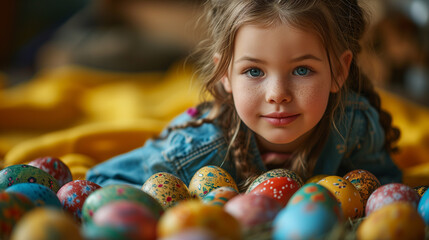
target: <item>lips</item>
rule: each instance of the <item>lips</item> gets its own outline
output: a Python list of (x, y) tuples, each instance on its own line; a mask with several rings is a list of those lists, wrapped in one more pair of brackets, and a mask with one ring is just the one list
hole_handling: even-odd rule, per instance
[(289, 124), (296, 120), (300, 115), (301, 114), (294, 114), (279, 112), (276, 112), (261, 116), (269, 123), (276, 126), (284, 126)]

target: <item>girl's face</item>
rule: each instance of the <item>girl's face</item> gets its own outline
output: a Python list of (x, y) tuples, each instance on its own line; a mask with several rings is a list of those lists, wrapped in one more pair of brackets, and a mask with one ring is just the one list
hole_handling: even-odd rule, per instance
[(338, 89), (331, 79), (331, 70), (325, 49), (318, 37), (312, 33), (293, 28), (286, 24), (281, 24), (276, 26), (266, 27), (255, 25), (246, 25), (240, 28), (236, 36), (235, 45), (232, 61), (229, 69), (222, 80), (225, 90), (232, 94), (238, 114), (244, 123), (257, 134), (258, 141), (265, 150), (291, 152), (302, 143), (311, 131), (321, 119), (326, 109), (330, 92), (334, 92)]

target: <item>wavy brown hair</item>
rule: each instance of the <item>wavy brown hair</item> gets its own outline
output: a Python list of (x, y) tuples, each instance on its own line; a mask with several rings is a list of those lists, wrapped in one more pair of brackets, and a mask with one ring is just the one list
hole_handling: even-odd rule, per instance
[[(326, 111), (321, 120), (315, 128), (312, 139), (293, 154), (293, 164), (289, 168), (305, 178), (310, 177), (331, 128), (337, 129), (336, 123), (343, 119), (346, 95), (351, 91), (365, 96), (380, 114), (380, 122), (385, 133), (385, 148), (390, 152), (396, 151), (395, 144), (399, 137), (399, 130), (391, 125), (392, 120), (390, 114), (380, 109), (380, 97), (374, 89), (372, 82), (360, 71), (356, 58), (361, 51), (360, 40), (367, 26), (365, 13), (355, 0), (214, 0), (206, 2), (206, 13), (202, 21), (207, 30), (207, 37), (201, 44), (197, 52), (198, 60), (199, 78), (203, 80), (204, 86), (203, 91), (209, 93), (212, 97), (211, 102), (202, 104), (198, 107), (200, 113), (211, 111), (206, 119), (175, 127), (197, 126), (206, 122), (215, 122), (224, 132), (225, 139), (229, 144), (226, 161), (234, 161), (238, 175), (243, 179), (251, 179), (260, 173), (255, 170), (249, 161), (249, 145), (252, 135), (251, 130), (244, 125), (236, 112), (231, 95), (225, 91), (220, 81), (229, 67), (233, 54), (235, 37), (239, 28), (248, 24), (256, 24), (266, 26), (272, 26), (276, 24), (287, 24), (316, 34), (323, 43), (330, 63), (332, 79), (338, 86), (337, 78), (341, 72), (340, 56), (345, 50), (350, 50), (354, 57), (351, 63), (348, 78), (337, 93), (331, 93)], [(220, 58), (218, 63), (214, 64), (213, 58), (217, 53)]]

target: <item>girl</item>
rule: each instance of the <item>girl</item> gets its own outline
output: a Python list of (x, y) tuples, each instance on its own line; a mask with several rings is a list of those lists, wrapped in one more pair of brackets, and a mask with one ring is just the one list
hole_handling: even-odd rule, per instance
[(202, 48), (200, 75), (204, 82), (205, 90), (213, 96), (212, 101), (205, 102), (174, 120), (169, 128), (157, 139), (147, 141), (143, 147), (116, 157), (90, 170), (87, 174), (87, 179), (101, 185), (128, 183), (139, 187), (154, 173), (163, 171), (172, 173), (188, 184), (196, 171), (205, 165), (217, 165), (228, 171), (244, 190), (254, 177), (272, 168), (289, 168), (305, 179), (317, 174), (342, 175), (354, 169), (365, 169), (377, 176), (382, 183), (401, 181), (401, 173), (392, 161), (390, 155), (395, 149), (393, 144), (399, 137), (399, 131), (391, 126), (391, 116), (380, 109), (380, 100), (369, 79), (362, 75), (356, 63), (356, 57), (360, 50), (359, 40), (365, 28), (364, 13), (355, 0), (214, 0), (208, 3), (207, 15), (209, 35)]

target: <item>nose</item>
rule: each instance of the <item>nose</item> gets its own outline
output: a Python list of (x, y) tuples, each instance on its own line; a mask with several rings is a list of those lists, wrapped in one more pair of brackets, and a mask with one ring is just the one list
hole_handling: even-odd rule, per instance
[(266, 101), (270, 103), (276, 103), (278, 104), (292, 101), (292, 96), (290, 86), (289, 87), (286, 79), (282, 78), (278, 78), (274, 79), (270, 79), (268, 82), (266, 90)]

